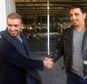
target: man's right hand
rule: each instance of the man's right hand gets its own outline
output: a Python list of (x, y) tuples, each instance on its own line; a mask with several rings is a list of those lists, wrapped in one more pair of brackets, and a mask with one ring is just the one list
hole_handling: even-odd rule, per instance
[(51, 61), (54, 59), (50, 58), (45, 58), (44, 62), (44, 66), (49, 69), (51, 69), (54, 63), (54, 62)]

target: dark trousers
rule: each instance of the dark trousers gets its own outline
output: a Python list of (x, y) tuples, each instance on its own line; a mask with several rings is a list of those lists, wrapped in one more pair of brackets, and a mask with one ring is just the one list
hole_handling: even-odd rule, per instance
[(87, 78), (84, 79), (76, 74), (75, 74), (71, 72), (67, 74), (67, 84), (87, 84)]

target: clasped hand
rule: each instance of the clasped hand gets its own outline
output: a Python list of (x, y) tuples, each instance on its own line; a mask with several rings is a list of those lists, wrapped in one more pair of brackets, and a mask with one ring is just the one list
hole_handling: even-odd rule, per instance
[(52, 67), (54, 63), (52, 60), (54, 59), (50, 58), (45, 58), (44, 62), (44, 66), (49, 69), (52, 68)]

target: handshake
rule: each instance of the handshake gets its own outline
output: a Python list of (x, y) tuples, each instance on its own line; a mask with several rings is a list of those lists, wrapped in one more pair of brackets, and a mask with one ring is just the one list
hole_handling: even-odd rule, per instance
[(45, 58), (44, 62), (43, 60), (44, 64), (44, 65), (47, 69), (51, 69), (54, 63), (52, 60), (54, 59), (51, 58)]

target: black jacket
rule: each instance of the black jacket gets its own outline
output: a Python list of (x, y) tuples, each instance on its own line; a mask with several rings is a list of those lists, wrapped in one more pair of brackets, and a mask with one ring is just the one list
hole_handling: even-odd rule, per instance
[[(74, 26), (71, 26), (71, 27), (64, 30), (61, 36), (60, 41), (57, 46), (57, 49), (56, 50), (51, 57), (52, 59), (53, 57), (54, 64), (62, 55), (64, 58), (64, 63), (65, 67), (64, 65), (66, 72), (70, 71), (70, 70), (72, 63), (72, 49), (73, 35)], [(85, 32), (82, 44), (82, 52), (81, 50), (82, 54), (82, 62), (83, 70), (82, 68), (83, 72), (83, 76), (86, 75), (87, 77), (87, 63), (86, 65), (87, 59), (87, 24), (86, 26), (86, 32)]]
[(0, 84), (26, 84), (26, 70), (28, 71), (29, 75), (28, 77), (30, 78), (28, 79), (29, 84), (33, 84), (31, 80), (33, 79), (31, 79), (32, 77), (39, 82), (38, 83), (38, 84), (42, 84), (41, 77), (40, 79), (38, 72), (37, 74), (37, 70), (43, 70), (44, 64), (43, 66), (43, 61), (39, 60), (35, 60), (31, 59), (30, 60), (29, 53), (28, 45), (25, 38), (23, 34), (21, 32), (20, 37), (22, 38), (23, 42), (22, 44), (19, 40), (20, 39), (18, 39), (15, 37), (10, 35), (7, 30), (0, 33), (1, 36), (0, 41), (0, 66), (3, 65), (4, 61), (5, 62), (4, 66), (1, 68), (0, 73)]

